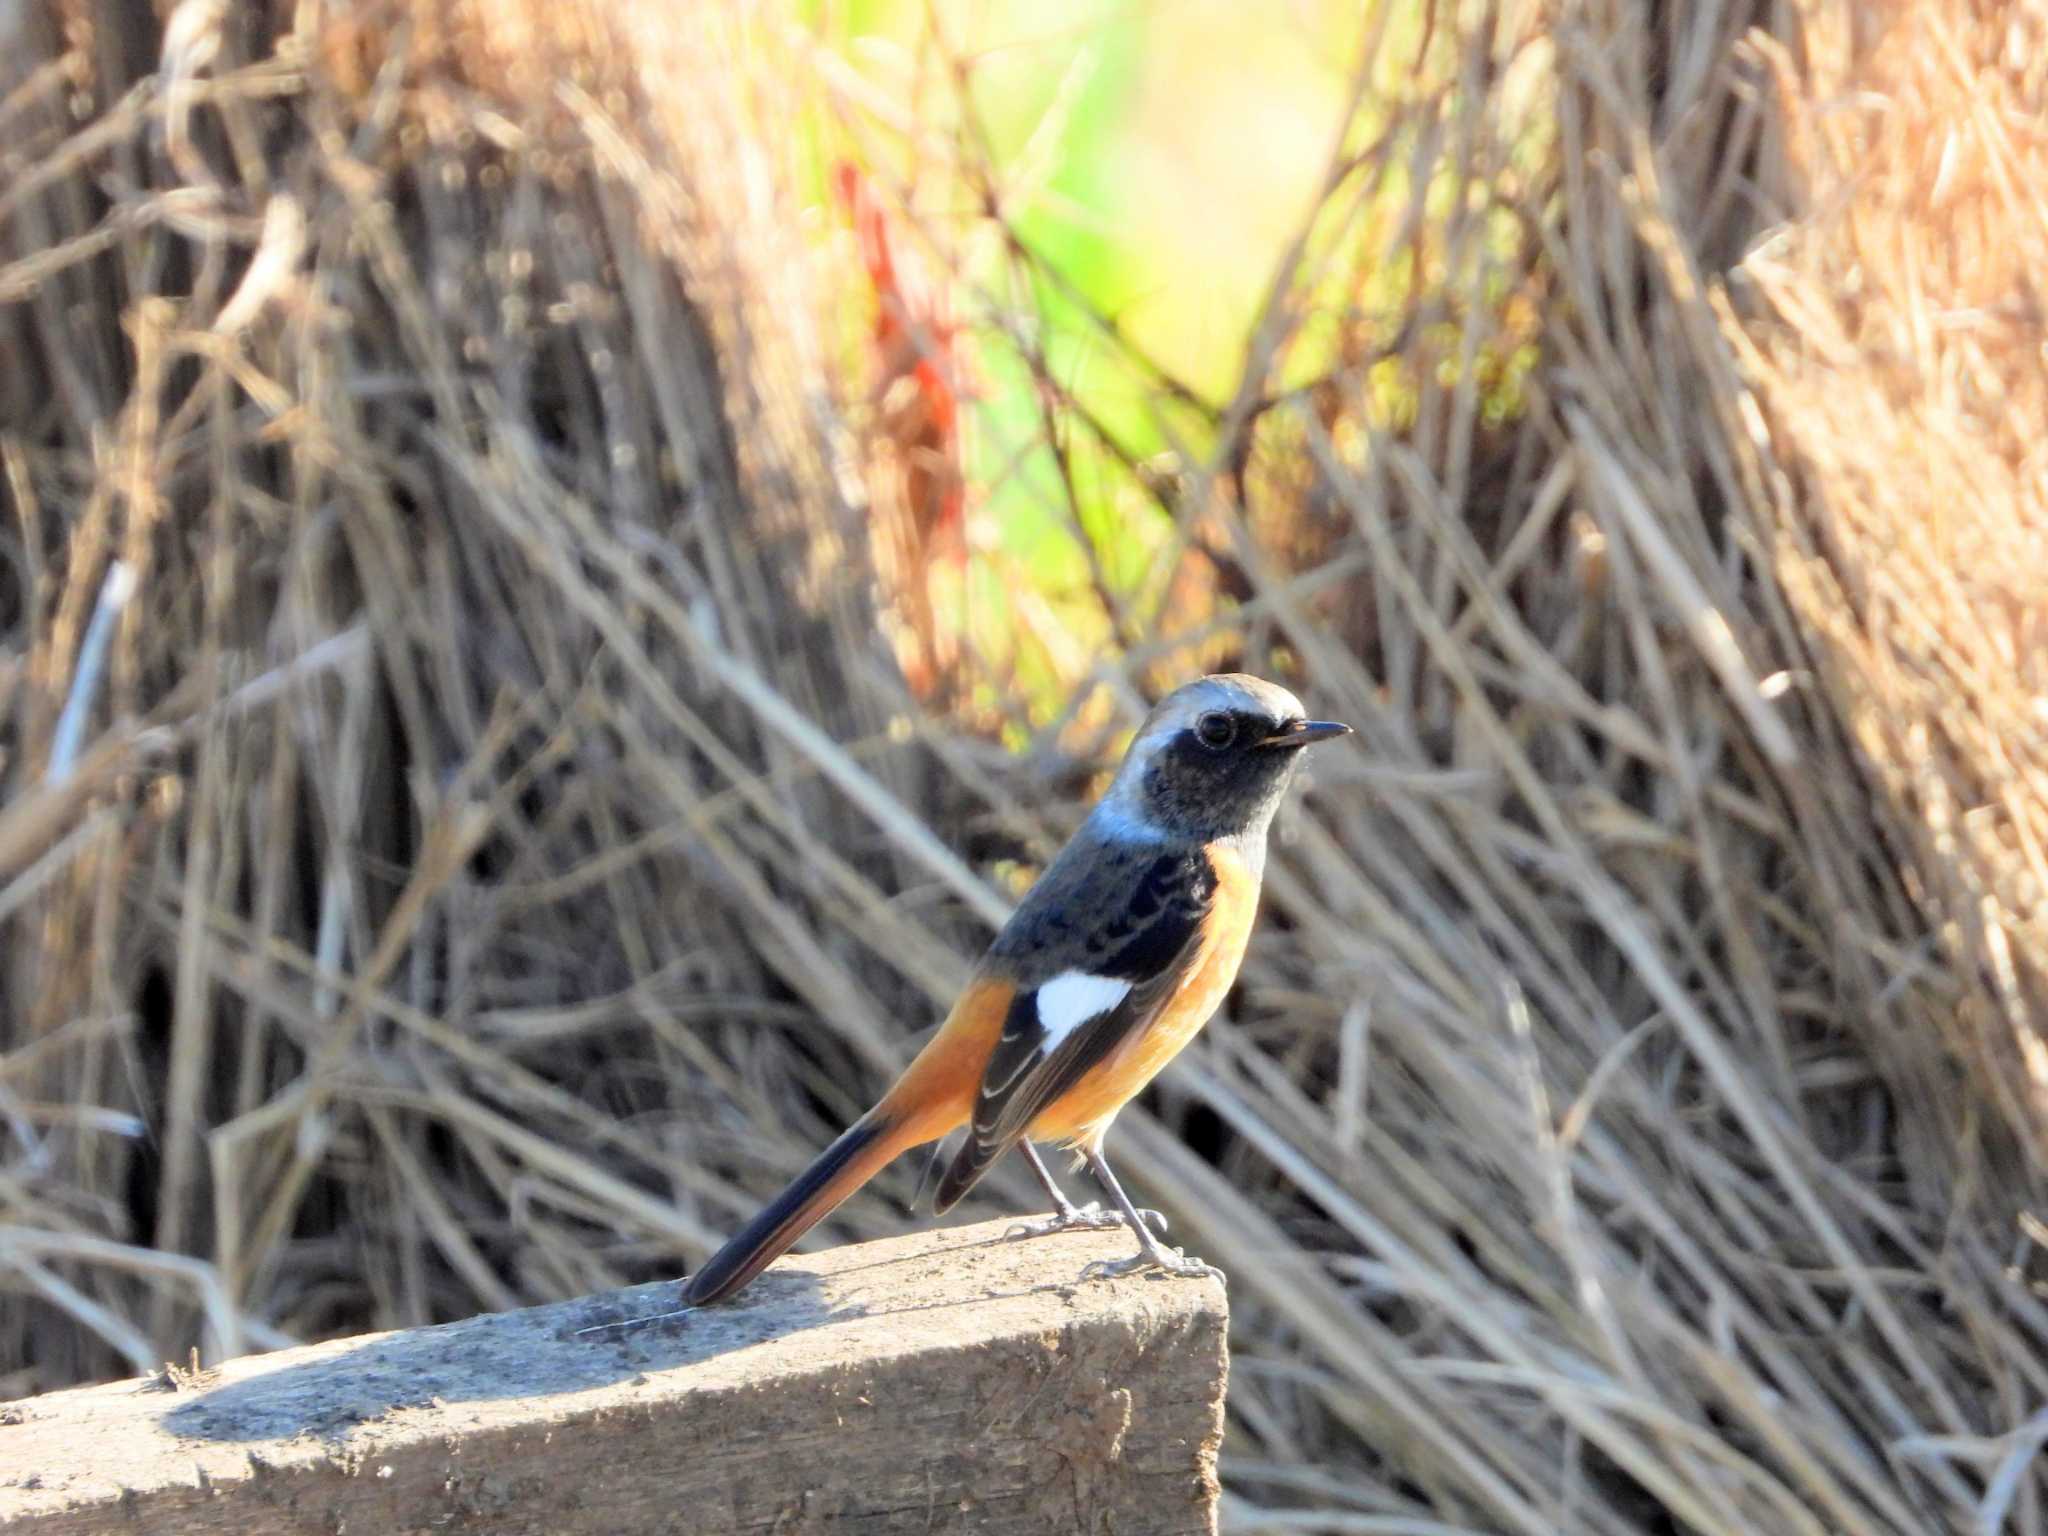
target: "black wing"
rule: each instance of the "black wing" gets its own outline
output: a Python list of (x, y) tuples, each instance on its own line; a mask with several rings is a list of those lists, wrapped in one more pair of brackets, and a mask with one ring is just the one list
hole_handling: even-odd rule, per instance
[[(1063, 968), (1017, 990), (984, 1073), (966, 1141), (937, 1187), (935, 1210), (946, 1211), (1023, 1135), (1034, 1120), (1126, 1041), (1143, 1032), (1175, 989), (1199, 950), (1218, 882), (1205, 852), (1197, 847), (1158, 855), (1134, 868), (1135, 878), (1116, 881), (1118, 890), (1064, 893), (1088, 905), (1092, 919), (1055, 951)], [(1066, 1016), (1046, 1017), (1047, 1006), (1067, 1009)], [(1099, 1011), (1085, 1012), (1091, 999), (1103, 1003)]]

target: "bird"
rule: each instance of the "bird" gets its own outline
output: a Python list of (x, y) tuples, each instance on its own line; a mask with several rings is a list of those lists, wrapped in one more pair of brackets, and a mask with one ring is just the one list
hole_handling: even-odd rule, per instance
[[(1011, 1229), (1018, 1236), (1128, 1226), (1139, 1246), (1132, 1258), (1100, 1265), (1110, 1275), (1155, 1268), (1170, 1275), (1222, 1277), (1219, 1269), (1164, 1245), (1149, 1224), (1164, 1219), (1134, 1206), (1103, 1157), (1103, 1138), (1114, 1118), (1208, 1022), (1234, 981), (1255, 919), (1272, 820), (1307, 746), (1351, 733), (1348, 724), (1310, 719), (1291, 691), (1251, 675), (1215, 673), (1187, 683), (1161, 698), (1137, 731), (1107, 789), (995, 936), (942, 1025), (883, 1096), (682, 1285), (684, 1308), (709, 1306), (737, 1292), (899, 1154), (968, 1129), (935, 1188), (935, 1212), (953, 1207), (1010, 1149), (1020, 1148), (1054, 1202), (1051, 1216)], [(1060, 1143), (1077, 1152), (1114, 1207), (1072, 1205), (1048, 1172), (1032, 1143)]]

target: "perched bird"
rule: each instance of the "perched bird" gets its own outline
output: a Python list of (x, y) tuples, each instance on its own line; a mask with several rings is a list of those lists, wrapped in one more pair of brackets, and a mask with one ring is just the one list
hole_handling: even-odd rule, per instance
[[(1055, 1203), (1053, 1216), (1017, 1229), (1020, 1235), (1128, 1224), (1140, 1251), (1111, 1272), (1157, 1267), (1181, 1276), (1220, 1272), (1159, 1242), (1110, 1171), (1101, 1144), (1112, 1119), (1207, 1023), (1235, 979), (1258, 904), (1270, 823), (1306, 745), (1348, 733), (1349, 725), (1309, 720), (1291, 692), (1252, 676), (1206, 676), (1171, 693), (1150, 712), (1105, 794), (999, 932), (942, 1027), (884, 1096), (684, 1284), (685, 1306), (712, 1304), (743, 1286), (898, 1154), (967, 1126), (970, 1132), (938, 1182), (935, 1210), (951, 1208), (1012, 1146), (1022, 1149)], [(1064, 1197), (1031, 1146), (1037, 1140), (1077, 1148), (1116, 1209), (1076, 1208)]]

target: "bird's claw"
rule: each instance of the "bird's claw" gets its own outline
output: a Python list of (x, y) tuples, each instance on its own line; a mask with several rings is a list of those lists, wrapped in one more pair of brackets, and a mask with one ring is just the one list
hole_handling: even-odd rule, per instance
[[(1129, 1226), (1122, 1212), (1104, 1209), (1097, 1201), (1081, 1207), (1069, 1207), (1042, 1218), (1016, 1223), (1004, 1234), (1007, 1242), (1077, 1230), (1100, 1230)], [(1141, 1209), (1138, 1213), (1148, 1227), (1155, 1227), (1162, 1236), (1169, 1227), (1163, 1213), (1150, 1209)]]
[(1096, 1260), (1086, 1264), (1081, 1272), (1081, 1280), (1114, 1278), (1150, 1270), (1157, 1270), (1181, 1278), (1211, 1278), (1221, 1281), (1227, 1278), (1222, 1270), (1199, 1259), (1184, 1255), (1178, 1249), (1158, 1250), (1148, 1248), (1124, 1260)]

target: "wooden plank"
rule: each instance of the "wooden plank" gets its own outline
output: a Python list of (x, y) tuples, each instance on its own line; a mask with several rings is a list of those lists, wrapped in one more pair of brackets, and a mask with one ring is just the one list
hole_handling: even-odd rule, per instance
[(1079, 1281), (1085, 1262), (1129, 1253), (1122, 1232), (1073, 1234), (1007, 1244), (996, 1224), (937, 1231), (784, 1260), (732, 1303), (632, 1330), (579, 1334), (578, 1329), (672, 1307), (675, 1287), (655, 1285), (433, 1328), (371, 1335), (231, 1361), (196, 1384), (151, 1391), (132, 1382), (61, 1392), (0, 1408), (0, 1526), (13, 1536), (75, 1536), (113, 1531), (349, 1536), (481, 1532), (566, 1536), (741, 1532), (1111, 1532), (1131, 1536), (1213, 1532), (1226, 1360), (1226, 1302), (1221, 1284), (1151, 1276)]

